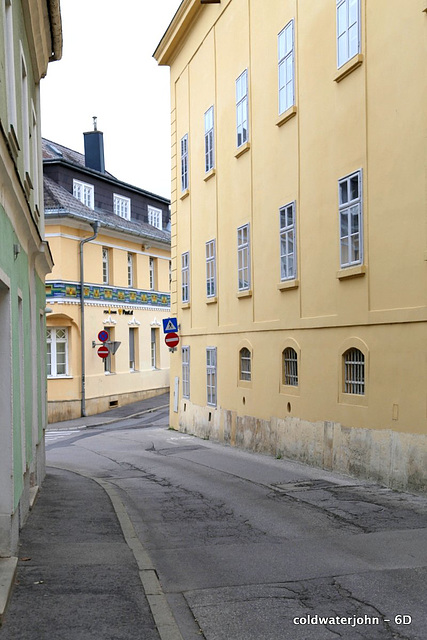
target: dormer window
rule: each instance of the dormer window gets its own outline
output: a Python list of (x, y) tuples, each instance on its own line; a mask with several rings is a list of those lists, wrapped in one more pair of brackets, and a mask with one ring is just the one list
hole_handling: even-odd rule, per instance
[(131, 220), (131, 200), (127, 197), (115, 194), (113, 196), (113, 205), (114, 213), (119, 216), (127, 220)]
[(73, 180), (73, 196), (76, 198), (89, 208), (94, 209), (94, 186), (77, 180)]
[(159, 229), (162, 229), (162, 210), (151, 206), (148, 206), (148, 220), (149, 224)]

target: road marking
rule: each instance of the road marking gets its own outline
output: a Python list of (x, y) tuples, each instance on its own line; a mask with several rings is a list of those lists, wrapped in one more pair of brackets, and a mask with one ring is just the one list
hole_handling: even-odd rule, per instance
[(48, 442), (52, 442), (78, 433), (82, 430), (80, 429), (75, 429), (71, 430), (58, 430), (46, 431), (45, 434), (45, 441)]

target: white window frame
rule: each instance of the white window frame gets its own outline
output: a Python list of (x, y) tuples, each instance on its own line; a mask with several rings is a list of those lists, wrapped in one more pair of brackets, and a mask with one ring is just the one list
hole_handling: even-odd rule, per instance
[(153, 226), (159, 229), (162, 229), (162, 210), (157, 208), (150, 205), (147, 206), (148, 216), (148, 223)]
[(94, 209), (94, 186), (90, 184), (83, 182), (79, 180), (73, 179), (73, 196), (89, 208)]
[(206, 388), (207, 390), (207, 405), (215, 407), (217, 406), (217, 347), (206, 347), (206, 362), (207, 384)]
[(238, 291), (245, 291), (249, 290), (251, 285), (250, 244), (250, 227), (249, 223), (242, 226), (237, 229), (237, 245), (238, 267)]
[(15, 134), (17, 134), (17, 101), (16, 90), (15, 67), (14, 35), (13, 20), (13, 9), (11, 0), (5, 0), (4, 6), (5, 10), (4, 35), (5, 47), (5, 54), (6, 92), (8, 117), (9, 125), (13, 126), (15, 130)]
[(337, 68), (341, 67), (355, 56), (361, 51), (361, 23), (360, 0), (337, 0)]
[(355, 395), (365, 395), (366, 374), (365, 370), (366, 362), (365, 356), (361, 350), (355, 347), (354, 347), (347, 350), (343, 355), (344, 374), (343, 387), (344, 393)]
[[(46, 330), (47, 354), (47, 378), (57, 378), (68, 377), (68, 361), (69, 357), (68, 353), (69, 349), (68, 338), (68, 328), (64, 327), (47, 327)], [(65, 344), (65, 363), (58, 363), (58, 351), (57, 346), (60, 344)], [(64, 331), (64, 338), (58, 338), (58, 331)], [(58, 373), (59, 366), (64, 366), (64, 372)]]
[(22, 129), (22, 142), (24, 166), (24, 172), (29, 175), (31, 171), (30, 164), (30, 135), (29, 106), (28, 74), (26, 61), (21, 43), (20, 42), (21, 56), (21, 107)]
[(190, 397), (190, 346), (182, 346), (182, 393), (183, 397), (189, 399)]
[(150, 290), (155, 290), (156, 288), (156, 271), (157, 261), (154, 257), (150, 256), (149, 259), (149, 286)]
[(246, 68), (236, 80), (236, 137), (237, 149), (250, 140), (249, 139), (248, 95), (248, 71)]
[(151, 327), (150, 336), (150, 351), (151, 365), (153, 369), (158, 369), (157, 339), (157, 335), (158, 331), (156, 328)]
[(137, 328), (133, 327), (129, 327), (129, 370), (132, 372), (136, 371), (136, 354), (137, 338), (138, 334), (137, 332)]
[(286, 347), (282, 353), (282, 367), (283, 377), (282, 381), (284, 385), (298, 387), (299, 380), (298, 377), (298, 354), (293, 347)]
[(131, 199), (125, 196), (119, 194), (113, 193), (113, 210), (114, 214), (124, 219), (129, 220), (131, 219)]
[(281, 207), (279, 211), (280, 241), (280, 258), (281, 282), (288, 280), (295, 279), (297, 274), (297, 257), (296, 234), (296, 203), (294, 201)]
[(250, 382), (252, 378), (252, 353), (248, 347), (242, 347), (239, 352), (239, 380), (244, 381)]
[(181, 303), (189, 303), (190, 299), (190, 257), (189, 252), (186, 252), (181, 255)]
[(214, 107), (212, 106), (204, 113), (204, 124), (205, 130), (204, 138), (205, 144), (205, 173), (207, 173), (213, 169), (215, 165), (214, 146)]
[(189, 158), (188, 137), (188, 133), (181, 138), (181, 192), (185, 192), (189, 187)]
[(134, 285), (134, 256), (135, 255), (130, 252), (128, 252), (127, 257), (127, 267), (128, 283), (128, 287), (133, 287)]
[(106, 247), (102, 247), (102, 280), (104, 285), (110, 284), (109, 283), (109, 274), (110, 250)]
[(214, 238), (213, 240), (206, 242), (206, 294), (208, 298), (216, 297), (216, 241)]
[(295, 85), (294, 62), (294, 20), (291, 20), (278, 35), (278, 80), (279, 90), (278, 94), (279, 104), (279, 115), (283, 113), (295, 104)]
[[(340, 263), (342, 269), (363, 263), (363, 225), (362, 204), (363, 200), (362, 187), (362, 169), (340, 179), (338, 183), (339, 219), (340, 241)], [(355, 195), (354, 191), (354, 185), (357, 184), (357, 191)]]

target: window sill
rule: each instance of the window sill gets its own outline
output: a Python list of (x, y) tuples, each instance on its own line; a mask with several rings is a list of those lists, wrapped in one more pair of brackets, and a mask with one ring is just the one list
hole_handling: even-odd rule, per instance
[(189, 196), (190, 192), (188, 188), (186, 190), (181, 193), (180, 200), (183, 200)]
[(217, 303), (217, 297), (215, 296), (211, 296), (213, 297), (207, 298), (206, 303), (207, 305)]
[(60, 380), (69, 379), (73, 379), (73, 376), (71, 375), (63, 375), (61, 376), (47, 376), (47, 379), (50, 380)]
[(280, 394), (282, 395), (291, 396), (295, 397), (300, 395), (300, 393), (299, 386), (287, 385), (286, 385), (282, 383), (280, 385)]
[(189, 309), (191, 305), (190, 302), (185, 302), (187, 303), (182, 303), (181, 306), (182, 309)]
[(366, 395), (352, 394), (341, 392), (339, 396), (339, 403), (345, 405), (358, 406), (363, 408), (368, 406), (368, 403)]
[(338, 271), (336, 275), (337, 279), (342, 280), (358, 277), (364, 276), (366, 272), (366, 265), (356, 265), (356, 266), (344, 268)]
[(110, 372), (106, 371), (105, 373), (104, 371), (104, 375), (109, 376), (116, 375), (116, 373), (115, 372), (111, 372), (110, 370)]
[(245, 298), (252, 297), (252, 290), (248, 289), (249, 290), (239, 291), (236, 295), (236, 297), (239, 298)]
[(243, 380), (239, 379), (238, 382), (238, 387), (247, 389), (251, 389), (253, 385), (251, 380)]
[(20, 148), (17, 136), (15, 130), (14, 125), (10, 124), (10, 130), (8, 134), (8, 140), (9, 144), (14, 160), (17, 160), (20, 149)]
[(297, 114), (297, 109), (296, 105), (293, 105), (280, 115), (276, 122), (276, 126), (280, 127), (292, 118)]
[(334, 77), (334, 81), (338, 83), (360, 66), (362, 65), (363, 61), (363, 54), (358, 54), (349, 60), (349, 61), (339, 68), (335, 76)]
[(278, 284), (276, 288), (280, 291), (283, 291), (293, 289), (297, 289), (299, 286), (299, 280), (295, 279), (289, 279), (291, 280), (284, 281)]
[(215, 168), (211, 168), (205, 175), (204, 180), (206, 182), (212, 178), (216, 174), (216, 170)]
[(246, 142), (240, 146), (237, 150), (235, 154), (235, 158), (238, 158), (245, 153), (250, 150), (250, 142)]

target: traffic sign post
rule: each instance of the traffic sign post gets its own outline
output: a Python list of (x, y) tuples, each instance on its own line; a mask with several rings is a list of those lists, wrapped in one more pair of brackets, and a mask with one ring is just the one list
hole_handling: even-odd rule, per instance
[(165, 344), (171, 349), (175, 349), (175, 348), (179, 343), (179, 337), (176, 333), (172, 332), (170, 332), (165, 335)]
[(104, 358), (108, 357), (108, 356), (110, 352), (107, 346), (104, 345), (100, 347), (99, 348), (97, 352), (99, 357), (104, 359)]

